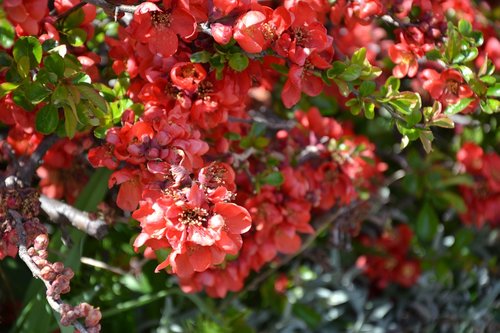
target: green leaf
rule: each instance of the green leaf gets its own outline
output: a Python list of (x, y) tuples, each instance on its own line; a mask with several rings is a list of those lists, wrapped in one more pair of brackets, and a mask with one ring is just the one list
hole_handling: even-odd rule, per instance
[(43, 134), (50, 134), (54, 132), (57, 128), (59, 121), (59, 114), (57, 108), (51, 104), (47, 104), (37, 112), (36, 117), (35, 125), (37, 131)]
[(416, 225), (416, 232), (419, 238), (424, 241), (431, 241), (434, 237), (438, 229), (439, 219), (432, 205), (427, 201), (426, 201), (420, 211), (417, 218)]
[(108, 105), (106, 101), (91, 84), (83, 84), (83, 83), (76, 86), (80, 92), (82, 97), (88, 100), (89, 101), (102, 111), (103, 113), (107, 114), (108, 112)]
[(76, 132), (77, 125), (77, 121), (75, 113), (70, 108), (65, 105), (63, 108), (64, 109), (65, 125), (65, 131), (66, 135), (70, 138), (73, 138)]
[(32, 111), (34, 108), (34, 106), (27, 97), (26, 98), (25, 91), (20, 88), (13, 91), (12, 96), (13, 101), (19, 106), (28, 111)]
[(86, 31), (80, 28), (74, 28), (68, 32), (68, 42), (73, 46), (77, 47), (82, 46), (85, 42), (87, 38), (87, 34)]
[(209, 62), (212, 55), (210, 52), (206, 51), (200, 51), (193, 53), (190, 57), (190, 61), (194, 63), (207, 63)]
[(332, 68), (328, 69), (327, 72), (327, 77), (331, 79), (338, 76), (339, 75), (344, 72), (347, 67), (348, 66), (344, 63), (340, 61), (336, 61), (332, 64)]
[(431, 50), (426, 53), (426, 58), (429, 60), (433, 61), (437, 60), (441, 58), (441, 52), (439, 50), (435, 49)]
[(37, 38), (29, 36), (30, 37), (22, 37), (15, 42), (13, 50), (13, 56), (15, 61), (19, 62), (22, 57), (28, 57), (29, 61), (29, 68), (33, 68), (37, 66), (41, 62), (43, 50), (41, 45)]
[(336, 79), (333, 79), (337, 86), (341, 94), (345, 97), (347, 97), (350, 93), (351, 91), (348, 85), (345, 81), (341, 80), (334, 78)]
[(249, 60), (247, 56), (241, 53), (230, 54), (228, 63), (230, 67), (236, 71), (240, 72), (244, 70), (248, 67), (249, 63)]
[(351, 61), (353, 64), (357, 64), (361, 66), (363, 65), (366, 58), (366, 52), (367, 52), (366, 48), (363, 47), (359, 49), (352, 55)]
[(63, 78), (64, 77), (65, 65), (63, 57), (56, 53), (52, 53), (44, 59), (44, 65), (47, 70), (56, 74), (59, 78)]
[(322, 315), (314, 310), (314, 309), (304, 304), (299, 303), (295, 303), (292, 308), (293, 313), (299, 318), (303, 320), (311, 329), (315, 329), (321, 323), (322, 319)]
[(26, 96), (33, 104), (37, 104), (41, 102), (51, 94), (51, 90), (50, 90), (46, 88), (41, 84), (37, 82), (34, 82), (28, 86), (26, 90)]
[(408, 127), (412, 127), (419, 123), (421, 121), (422, 117), (422, 113), (420, 109), (421, 108), (414, 108), (410, 115), (406, 116), (405, 118)]
[(279, 186), (283, 184), (284, 180), (284, 178), (280, 171), (276, 171), (268, 174), (262, 178), (262, 182), (273, 186)]
[(488, 88), (487, 91), (486, 95), (492, 97), (500, 97), (500, 83), (497, 83), (493, 86)]
[(357, 64), (352, 64), (347, 67), (343, 73), (339, 75), (339, 78), (349, 82), (357, 79), (360, 77), (363, 67)]
[(373, 81), (363, 81), (359, 88), (359, 92), (362, 97), (365, 97), (370, 95), (375, 91), (376, 87), (376, 83)]
[(461, 19), (458, 24), (458, 29), (461, 34), (467, 37), (472, 33), (472, 24), (469, 22), (463, 19)]
[(434, 137), (431, 131), (423, 130), (419, 132), (419, 137), (424, 149), (428, 155), (432, 150), (432, 142), (434, 138)]
[(74, 28), (79, 27), (84, 20), (85, 18), (85, 14), (83, 10), (84, 9), (78, 9), (69, 15), (64, 19), (63, 24), (65, 30), (70, 30)]
[(451, 205), (456, 211), (460, 213), (464, 213), (467, 211), (467, 207), (462, 197), (456, 193), (449, 191), (445, 191), (443, 192), (439, 192), (439, 196)]
[(450, 105), (446, 108), (445, 113), (445, 114), (452, 115), (453, 115), (460, 112), (466, 108), (473, 100), (473, 98), (462, 98), (458, 103)]
[(391, 105), (400, 113), (406, 115), (410, 115), (415, 110), (419, 110), (421, 106), (421, 101), (419, 93), (408, 92), (410, 91), (405, 91), (393, 96), (389, 103)]
[(367, 119), (373, 119), (375, 115), (375, 104), (371, 102), (364, 102), (363, 105), (364, 114)]
[(454, 128), (454, 123), (450, 118), (446, 117), (439, 117), (441, 118), (434, 119), (430, 124), (430, 125), (445, 128)]
[(28, 56), (22, 56), (17, 63), (17, 70), (19, 74), (22, 78), (26, 78), (28, 76), (30, 69), (30, 61)]
[(14, 83), (6, 82), (0, 84), (0, 98), (4, 97), (6, 95), (10, 92), (16, 89), (19, 85)]
[(15, 31), (13, 27), (9, 22), (9, 21), (3, 18), (0, 18), (0, 46), (5, 49), (10, 49), (14, 43)]

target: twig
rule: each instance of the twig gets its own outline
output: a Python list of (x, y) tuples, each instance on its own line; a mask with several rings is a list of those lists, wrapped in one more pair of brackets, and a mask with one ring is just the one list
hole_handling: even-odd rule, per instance
[[(19, 256), (30, 270), (35, 278), (42, 280), (46, 288), (50, 288), (50, 283), (42, 278), (41, 277), (40, 269), (36, 265), (33, 261), (28, 253), (26, 236), (26, 232), (23, 226), (22, 217), (18, 212), (13, 210), (9, 210), (10, 215), (14, 218), (16, 232), (18, 236), (18, 242), (19, 246), (18, 251)], [(50, 306), (58, 313), (62, 314), (61, 306), (64, 304), (61, 300), (56, 300), (50, 296), (46, 296), (47, 301)], [(78, 321), (75, 321), (71, 324), (81, 333), (88, 333), (87, 329)]]
[(128, 273), (126, 271), (122, 269), (117, 267), (111, 266), (101, 261), (86, 257), (81, 257), (80, 261), (84, 264), (95, 267), (107, 270), (120, 275), (124, 275)]
[(111, 12), (118, 12), (129, 13), (133, 14), (138, 6), (128, 5), (116, 5), (109, 2), (105, 0), (83, 0), (83, 2), (94, 5), (95, 6), (100, 7)]
[(86, 5), (86, 3), (84, 2), (80, 2), (71, 8), (62, 13), (56, 17), (56, 21), (58, 21), (67, 17), (73, 13), (74, 12)]
[(17, 176), (22, 183), (29, 186), (31, 183), (34, 174), (37, 168), (42, 161), (42, 159), (45, 154), (58, 139), (57, 135), (50, 135), (45, 137), (40, 143), (34, 152), (29, 157), (17, 160), (16, 170), (18, 170)]
[(98, 239), (102, 239), (107, 234), (108, 230), (107, 224), (102, 219), (91, 219), (88, 213), (79, 210), (69, 205), (57, 200), (49, 198), (44, 195), (40, 195), (41, 209), (55, 222), (63, 224), (68, 222), (73, 226), (89, 235)]

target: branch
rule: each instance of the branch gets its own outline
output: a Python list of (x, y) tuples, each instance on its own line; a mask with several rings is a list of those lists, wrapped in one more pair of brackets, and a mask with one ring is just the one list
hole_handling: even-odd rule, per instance
[(16, 165), (18, 179), (24, 184), (30, 186), (34, 173), (42, 161), (44, 155), (59, 138), (55, 135), (50, 135), (45, 137), (40, 143), (34, 152), (29, 157), (20, 159), (17, 162), (17, 167)]
[[(41, 277), (41, 271), (33, 261), (31, 257), (28, 253), (26, 232), (23, 226), (22, 221), (22, 217), (18, 212), (13, 210), (9, 210), (10, 215), (14, 218), (15, 224), (15, 229), (18, 236), (18, 243), (19, 247), (18, 250), (19, 256), (24, 262), (30, 270), (35, 278), (42, 280), (48, 290), (51, 286), (49, 282)], [(62, 305), (64, 304), (61, 300), (57, 300), (50, 296), (46, 296), (47, 301), (51, 308), (57, 312), (62, 315)], [(79, 322), (75, 320), (72, 324), (80, 333), (88, 333), (87, 329)]]
[(94, 5), (95, 6), (103, 8), (105, 10), (109, 11), (113, 13), (118, 13), (120, 12), (125, 13), (129, 13), (133, 14), (138, 6), (128, 5), (116, 5), (109, 2), (105, 0), (82, 0), (83, 2)]
[(41, 208), (48, 215), (51, 220), (61, 224), (69, 223), (76, 228), (95, 238), (100, 239), (104, 238), (108, 231), (108, 225), (101, 219), (97, 219), (93, 220), (87, 212), (81, 211), (69, 205), (57, 200), (49, 198), (44, 195), (40, 195)]

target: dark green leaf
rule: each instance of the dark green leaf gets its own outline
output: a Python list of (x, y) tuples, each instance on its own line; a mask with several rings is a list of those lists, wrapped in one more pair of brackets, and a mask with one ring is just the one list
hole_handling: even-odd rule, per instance
[(65, 65), (63, 57), (56, 53), (52, 53), (44, 59), (44, 65), (47, 70), (56, 74), (59, 78), (63, 78), (64, 77)]
[(363, 81), (359, 88), (359, 92), (362, 97), (365, 97), (370, 95), (375, 91), (376, 87), (376, 83), (373, 81)]
[(34, 108), (34, 106), (27, 97), (26, 98), (25, 91), (20, 88), (13, 91), (12, 96), (14, 102), (19, 106), (28, 111), (32, 111)]
[(444, 192), (439, 192), (439, 196), (446, 201), (447, 201), (452, 208), (456, 209), (457, 212), (461, 213), (465, 213), (467, 209), (466, 205), (462, 197), (456, 193), (450, 191), (446, 191)]
[(426, 58), (429, 60), (433, 61), (437, 60), (441, 58), (441, 52), (439, 50), (435, 49), (432, 50), (426, 53)]
[(420, 211), (417, 218), (416, 225), (416, 232), (419, 238), (424, 241), (431, 241), (436, 233), (438, 229), (439, 219), (433, 207), (430, 203), (426, 201)]
[(41, 62), (42, 56), (42, 47), (40, 43), (37, 38), (29, 36), (30, 37), (22, 37), (15, 42), (13, 50), (13, 56), (15, 61), (19, 62), (22, 57), (28, 57), (29, 61), (29, 68), (33, 68)]
[(316, 328), (321, 322), (322, 320), (322, 315), (317, 312), (312, 308), (306, 305), (299, 303), (295, 303), (293, 306), (292, 310), (295, 315), (299, 318), (301, 319), (312, 329)]
[(65, 125), (65, 130), (66, 134), (69, 138), (73, 138), (76, 133), (77, 123), (77, 121), (75, 113), (69, 107), (65, 106), (62, 108), (64, 109)]
[(79, 84), (76, 86), (80, 92), (82, 97), (88, 100), (92, 103), (104, 113), (107, 114), (108, 112), (108, 105), (106, 101), (96, 90), (92, 85), (88, 84)]
[(37, 104), (41, 102), (51, 94), (51, 90), (50, 90), (46, 88), (41, 84), (37, 82), (34, 82), (28, 86), (26, 90), (26, 96), (33, 104)]
[(37, 112), (36, 119), (35, 123), (37, 131), (43, 134), (49, 134), (53, 133), (56, 129), (58, 125), (59, 121), (59, 114), (57, 108), (51, 104), (47, 104)]

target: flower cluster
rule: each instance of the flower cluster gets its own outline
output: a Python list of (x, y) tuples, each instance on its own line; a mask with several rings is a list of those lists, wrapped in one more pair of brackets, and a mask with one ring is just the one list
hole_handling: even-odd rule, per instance
[(498, 208), (500, 204), (500, 156), (494, 152), (485, 153), (481, 147), (471, 142), (465, 142), (457, 154), (457, 159), (462, 166), (463, 171), (472, 176), (474, 180), (473, 186), (460, 185), (460, 191), (467, 207), (467, 211), (461, 216), (463, 223), (480, 227), (487, 223), (496, 226), (500, 226), (500, 216)]
[(360, 237), (361, 244), (365, 247), (375, 251), (377, 254), (368, 254), (359, 257), (356, 264), (373, 283), (377, 288), (381, 289), (386, 288), (388, 284), (392, 282), (408, 288), (415, 284), (419, 277), (421, 269), (419, 260), (411, 259), (408, 254), (413, 233), (408, 225), (402, 224), (389, 231), (383, 233), (379, 238), (375, 239), (365, 236)]
[[(374, 146), (365, 138), (353, 135), (348, 128), (332, 119), (322, 117), (316, 107), (304, 112), (296, 112), (297, 125), (290, 132), (278, 131), (273, 144), (268, 147), (266, 154), (271, 156), (285, 153), (280, 169), (284, 177), (284, 182), (279, 188), (268, 185), (261, 186), (259, 193), (254, 194), (250, 179), (243, 173), (237, 176), (238, 194), (237, 198), (250, 213), (253, 221), (252, 229), (243, 236), (243, 246), (237, 257), (224, 264), (186, 278), (180, 277), (181, 286), (185, 292), (194, 292), (205, 289), (208, 294), (214, 297), (224, 297), (228, 291), (238, 291), (243, 287), (245, 279), (253, 271), (258, 271), (267, 263), (277, 258), (278, 254), (292, 254), (298, 251), (302, 245), (301, 234), (309, 234), (314, 232), (314, 228), (311, 224), (311, 214), (328, 211), (333, 208), (348, 204), (357, 199), (361, 190), (371, 191), (381, 179), (381, 173), (385, 168), (385, 164), (379, 162), (373, 153)], [(263, 162), (254, 157), (251, 165), (258, 165)], [(296, 161), (296, 165), (291, 165), (289, 161)], [(304, 154), (305, 150), (311, 153)]]
[(26, 233), (26, 240), (28, 244), (33, 244), (35, 238), (38, 234), (46, 232), (45, 226), (39, 223), (37, 216), (40, 212), (39, 196), (37, 191), (33, 189), (22, 189), (11, 187), (0, 187), (0, 260), (8, 256), (15, 257), (18, 250), (18, 235), (14, 224), (9, 212), (9, 210), (14, 210), (19, 212), (26, 220), (24, 226)]

